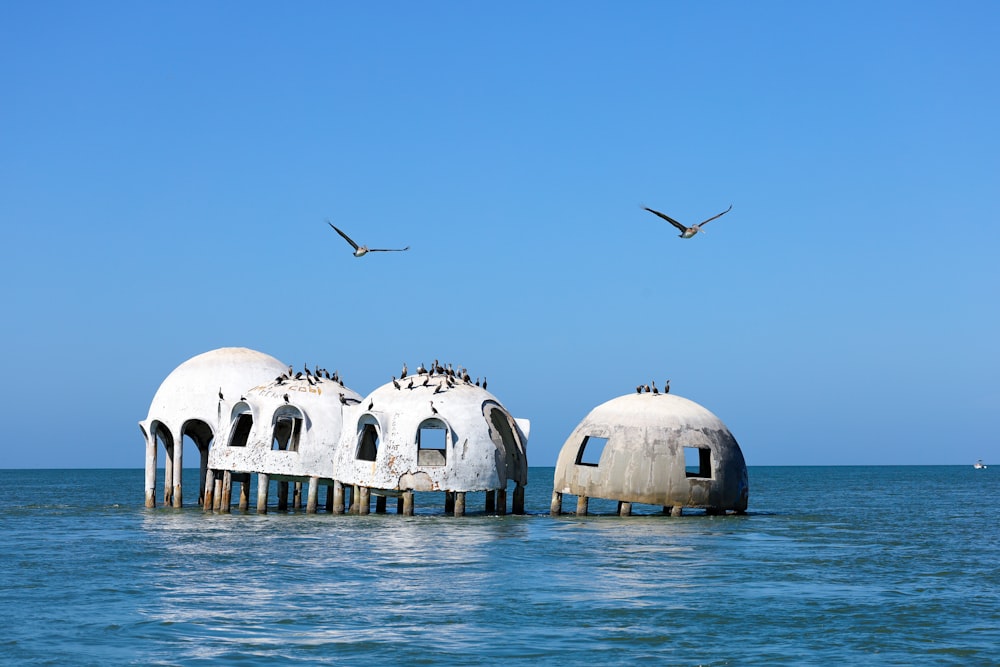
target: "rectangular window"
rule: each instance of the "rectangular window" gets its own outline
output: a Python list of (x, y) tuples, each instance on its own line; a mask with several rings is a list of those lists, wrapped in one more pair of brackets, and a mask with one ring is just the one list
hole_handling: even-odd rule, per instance
[(592, 466), (598, 466), (603, 452), (608, 442), (607, 438), (592, 436), (585, 436), (579, 450), (576, 462), (577, 465)]
[(708, 478), (712, 478), (711, 461), (711, 450), (706, 448), (690, 447), (684, 447), (685, 465), (686, 477)]
[(440, 427), (434, 427), (422, 426), (418, 432), (418, 465), (431, 466), (442, 466), (446, 464), (447, 429)]

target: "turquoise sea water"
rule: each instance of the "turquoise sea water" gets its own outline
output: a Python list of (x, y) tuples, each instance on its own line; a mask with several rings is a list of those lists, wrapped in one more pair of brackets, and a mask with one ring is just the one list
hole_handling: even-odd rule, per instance
[(418, 498), (416, 516), (307, 514), (300, 512), (205, 514), (198, 507), (143, 509), (143, 470), (0, 470), (0, 660), (4, 664), (110, 665), (283, 664), (408, 665), (538, 664), (803, 665), (926, 664), (991, 665), (1000, 662), (1000, 524), (997, 515), (1000, 467), (977, 472), (971, 467), (750, 467), (750, 510), (747, 516), (614, 516), (614, 505), (592, 501), (590, 509), (606, 516), (548, 516), (553, 469), (531, 468), (524, 516), (484, 517), (481, 502), (469, 498), (470, 517), (444, 516), (439, 497)]

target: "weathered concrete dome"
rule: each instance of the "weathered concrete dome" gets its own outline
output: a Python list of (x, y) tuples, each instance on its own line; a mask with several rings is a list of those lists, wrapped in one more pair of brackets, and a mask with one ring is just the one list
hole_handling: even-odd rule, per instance
[(345, 409), (344, 436), (337, 455), (336, 477), (347, 483), (383, 490), (450, 491), (460, 492), (505, 489), (509, 480), (522, 487), (527, 483), (527, 460), (525, 450), (529, 426), (527, 421), (514, 419), (494, 395), (474, 384), (459, 381), (449, 388), (444, 378), (418, 375), (398, 381), (399, 389), (391, 382), (376, 389), (357, 405)]
[(219, 445), (211, 449), (209, 468), (243, 472), (259, 472), (271, 475), (302, 478), (315, 477), (333, 479), (334, 453), (342, 434), (343, 421), (341, 395), (346, 401), (356, 403), (362, 397), (336, 380), (313, 377), (278, 382), (274, 380), (252, 387), (245, 392), (245, 399), (233, 405), (227, 416), (228, 424), (221, 429)]
[[(155, 506), (157, 440), (162, 441), (166, 451), (164, 502), (181, 506), (181, 472), (183, 468), (183, 437), (188, 436), (194, 441), (201, 455), (200, 467), (202, 482), (207, 469), (209, 446), (227, 417), (231, 408), (249, 388), (273, 379), (287, 369), (286, 365), (269, 355), (245, 348), (221, 348), (192, 357), (173, 370), (161, 384), (151, 403), (147, 418), (138, 424), (146, 441), (146, 506)], [(204, 488), (199, 488), (199, 498), (204, 494)]]
[(161, 384), (152, 400), (147, 418), (141, 425), (147, 425), (155, 419), (174, 431), (184, 420), (199, 419), (215, 426), (218, 420), (218, 392), (222, 392), (225, 402), (231, 405), (238, 401), (243, 392), (256, 385), (274, 378), (286, 370), (287, 366), (272, 356), (247, 348), (229, 347), (214, 350), (200, 354), (186, 361), (173, 370)]
[(554, 493), (618, 500), (625, 503), (643, 503), (675, 508), (694, 507), (717, 511), (746, 510), (748, 498), (747, 468), (739, 445), (721, 420), (702, 406), (676, 395), (643, 393), (621, 396), (595, 407), (568, 437), (559, 455), (554, 476)]

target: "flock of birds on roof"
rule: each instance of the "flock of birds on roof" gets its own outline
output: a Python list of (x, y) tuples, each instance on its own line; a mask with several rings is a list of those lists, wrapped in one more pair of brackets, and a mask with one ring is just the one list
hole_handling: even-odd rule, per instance
[[(657, 395), (662, 392), (656, 387), (655, 381), (653, 381), (649, 384), (641, 384), (637, 385), (636, 390), (637, 394), (650, 393)], [(670, 380), (668, 379), (665, 383), (662, 393), (667, 395), (670, 391)]]
[(428, 369), (421, 363), (416, 370), (416, 375), (409, 375), (407, 366), (404, 361), (398, 380), (394, 374), (391, 381), (395, 389), (399, 390), (430, 386), (432, 382), (436, 383), (434, 393), (438, 393), (462, 384), (486, 388), (487, 384), (486, 378), (476, 378), (474, 382), (467, 369), (461, 367), (453, 368), (451, 362), (443, 366), (436, 358)]
[[(726, 214), (732, 209), (732, 204), (726, 210), (699, 223), (691, 226), (687, 226), (670, 217), (664, 213), (648, 207), (642, 207), (647, 211), (670, 223), (680, 231), (679, 237), (683, 239), (689, 239), (701, 232), (704, 225)], [(366, 245), (361, 245), (356, 242), (342, 230), (327, 219), (328, 225), (341, 236), (352, 248), (354, 257), (361, 257), (372, 252), (401, 252), (409, 250), (410, 246), (402, 248), (370, 248)]]

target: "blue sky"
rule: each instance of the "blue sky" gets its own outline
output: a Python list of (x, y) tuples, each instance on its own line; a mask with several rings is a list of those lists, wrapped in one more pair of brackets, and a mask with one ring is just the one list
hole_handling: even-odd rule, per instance
[[(440, 358), (489, 378), (490, 390), (516, 415), (531, 419), (530, 465), (552, 465), (565, 438), (591, 408), (653, 379), (715, 412), (735, 433), (749, 464), (964, 464), (998, 457), (1000, 245), (997, 2), (900, 2), (670, 2), (478, 3), (45, 2), (0, 4), (0, 210), (4, 232), (1, 278), (5, 432), (0, 467), (142, 467), (141, 421), (160, 382), (183, 360), (217, 347), (248, 346), (290, 363), (339, 369), (347, 384), (364, 395), (408, 366)], [(733, 204), (733, 210), (690, 241), (640, 207), (650, 205), (690, 225)], [(328, 218), (368, 245), (413, 249), (357, 259), (323, 221)]]

